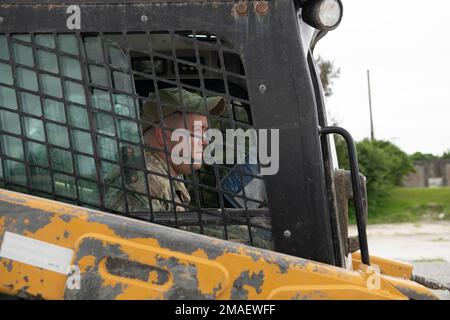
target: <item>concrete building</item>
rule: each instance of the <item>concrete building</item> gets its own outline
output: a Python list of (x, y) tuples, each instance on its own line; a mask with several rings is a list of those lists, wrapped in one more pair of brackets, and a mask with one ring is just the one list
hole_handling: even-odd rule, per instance
[(403, 179), (403, 187), (435, 187), (450, 186), (450, 160), (444, 160), (438, 159), (436, 160), (421, 160), (415, 162), (415, 172), (411, 173)]

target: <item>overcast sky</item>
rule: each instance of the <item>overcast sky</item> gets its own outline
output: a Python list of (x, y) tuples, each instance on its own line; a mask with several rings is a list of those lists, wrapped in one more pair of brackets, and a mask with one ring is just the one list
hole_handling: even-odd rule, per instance
[(417, 151), (439, 155), (450, 148), (450, 0), (343, 0), (344, 8), (344, 15), (341, 25), (335, 30), (331, 32), (317, 45), (315, 54), (334, 61), (335, 65), (341, 69), (341, 76), (335, 83), (333, 96), (329, 98), (327, 104), (330, 115), (351, 132), (357, 141), (370, 136), (370, 128), (366, 69), (370, 69), (375, 133), (377, 139), (391, 140), (409, 154)]

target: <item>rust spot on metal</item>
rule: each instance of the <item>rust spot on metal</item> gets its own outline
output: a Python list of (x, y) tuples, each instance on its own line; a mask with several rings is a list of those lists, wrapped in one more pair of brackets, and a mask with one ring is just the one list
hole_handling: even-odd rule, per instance
[(269, 8), (268, 1), (257, 1), (254, 5), (254, 10), (257, 15), (264, 16), (268, 14), (269, 10)]
[(232, 11), (232, 15), (235, 16), (246, 16), (248, 13), (248, 5), (247, 1), (240, 1), (234, 5)]

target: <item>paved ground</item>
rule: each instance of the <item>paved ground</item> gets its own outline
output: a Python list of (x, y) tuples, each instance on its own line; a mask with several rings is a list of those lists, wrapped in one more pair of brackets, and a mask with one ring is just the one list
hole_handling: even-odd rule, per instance
[[(413, 264), (415, 274), (435, 279), (445, 284), (450, 284), (450, 221), (439, 221), (437, 222), (429, 222), (381, 225), (370, 225), (367, 229), (370, 253), (379, 256), (409, 262)], [(446, 291), (435, 291), (442, 299), (450, 299), (450, 292)], [(350, 235), (356, 235), (356, 226), (350, 226)]]

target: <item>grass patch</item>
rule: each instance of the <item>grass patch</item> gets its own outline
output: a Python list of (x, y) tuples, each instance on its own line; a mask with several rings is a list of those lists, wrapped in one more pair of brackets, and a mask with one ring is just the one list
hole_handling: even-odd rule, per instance
[[(386, 223), (417, 222), (424, 220), (446, 220), (450, 221), (450, 188), (446, 187), (444, 188), (396, 188), (391, 191), (391, 196), (382, 203), (378, 204), (376, 208), (369, 207), (369, 224)], [(355, 218), (351, 217), (350, 221), (354, 222)]]

